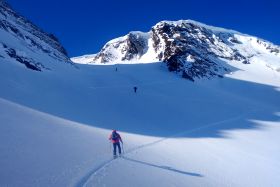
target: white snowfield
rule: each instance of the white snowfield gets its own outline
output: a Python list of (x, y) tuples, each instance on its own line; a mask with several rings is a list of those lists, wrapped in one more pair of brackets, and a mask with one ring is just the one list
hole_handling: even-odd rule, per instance
[[(0, 58), (0, 186), (19, 186), (23, 187), (38, 186), (103, 186), (141, 187), (164, 186), (192, 187), (203, 186), (224, 187), (228, 186), (241, 187), (277, 187), (280, 183), (280, 73), (272, 68), (267, 68), (266, 63), (279, 65), (279, 61), (260, 58), (251, 64), (228, 62), (235, 70), (224, 78), (202, 79), (191, 82), (167, 71), (166, 65), (160, 62), (145, 64), (119, 64), (103, 66), (95, 65), (77, 64), (78, 68), (61, 64), (52, 71), (36, 72)], [(124, 153), (122, 158), (113, 159), (108, 137), (112, 129), (118, 129), (124, 141)], [(139, 88), (136, 94), (133, 90), (134, 85)]]

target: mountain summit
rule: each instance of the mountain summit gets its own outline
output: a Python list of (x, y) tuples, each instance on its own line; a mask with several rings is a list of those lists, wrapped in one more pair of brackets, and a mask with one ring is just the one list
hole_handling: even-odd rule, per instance
[(267, 41), (231, 30), (210, 26), (191, 20), (181, 20), (179, 21), (162, 21), (152, 27), (149, 32), (132, 32), (122, 37), (110, 41), (103, 47), (99, 53), (92, 55), (88, 55), (72, 58), (73, 61), (79, 63), (93, 63), (97, 64), (118, 63), (143, 63), (161, 61), (165, 62), (169, 70), (179, 73), (185, 78), (194, 81), (195, 78), (209, 78), (217, 76), (223, 78), (223, 74), (231, 72), (232, 69), (228, 62), (235, 63), (239, 63), (248, 64), (255, 63), (260, 61), (265, 62), (268, 67), (280, 72), (280, 47)]

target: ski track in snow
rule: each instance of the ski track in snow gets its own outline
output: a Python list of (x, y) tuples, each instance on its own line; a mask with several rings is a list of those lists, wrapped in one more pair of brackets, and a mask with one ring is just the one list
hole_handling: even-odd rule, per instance
[[(156, 141), (138, 146), (129, 150), (125, 152), (122, 156), (132, 153), (143, 148), (149, 147), (167, 140), (171, 138), (175, 138), (175, 137), (192, 133), (200, 130), (205, 129), (209, 127), (217, 126), (224, 123), (229, 122), (235, 121), (240, 119), (248, 114), (256, 112), (262, 110), (253, 110), (253, 111), (239, 115), (235, 116), (231, 118), (220, 121), (215, 122), (207, 124), (203, 126), (198, 127), (191, 130), (185, 131), (163, 138), (160, 139)], [(78, 187), (82, 187), (86, 186), (93, 176), (97, 175), (98, 173), (117, 160), (118, 160), (118, 158), (114, 159), (114, 158), (111, 159), (106, 161), (102, 163), (98, 166), (94, 168), (83, 177), (76, 185)]]

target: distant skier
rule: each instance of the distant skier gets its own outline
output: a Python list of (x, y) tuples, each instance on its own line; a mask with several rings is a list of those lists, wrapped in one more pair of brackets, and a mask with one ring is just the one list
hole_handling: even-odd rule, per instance
[(118, 152), (120, 156), (122, 152), (121, 148), (120, 143), (121, 142), (123, 144), (122, 138), (121, 137), (119, 133), (118, 134), (116, 130), (113, 130), (109, 138), (109, 139), (113, 144), (113, 154), (115, 158), (116, 156), (116, 152), (117, 150), (116, 149), (118, 148)]
[(138, 88), (135, 86), (133, 88), (135, 93), (136, 93)]

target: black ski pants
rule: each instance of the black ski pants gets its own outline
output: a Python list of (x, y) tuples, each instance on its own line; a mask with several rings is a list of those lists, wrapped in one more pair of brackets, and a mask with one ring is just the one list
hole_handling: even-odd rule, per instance
[(118, 149), (119, 154), (121, 154), (121, 149), (120, 142), (116, 142), (118, 143), (113, 143), (113, 154), (116, 155), (116, 151), (118, 151), (115, 149), (119, 148)]

